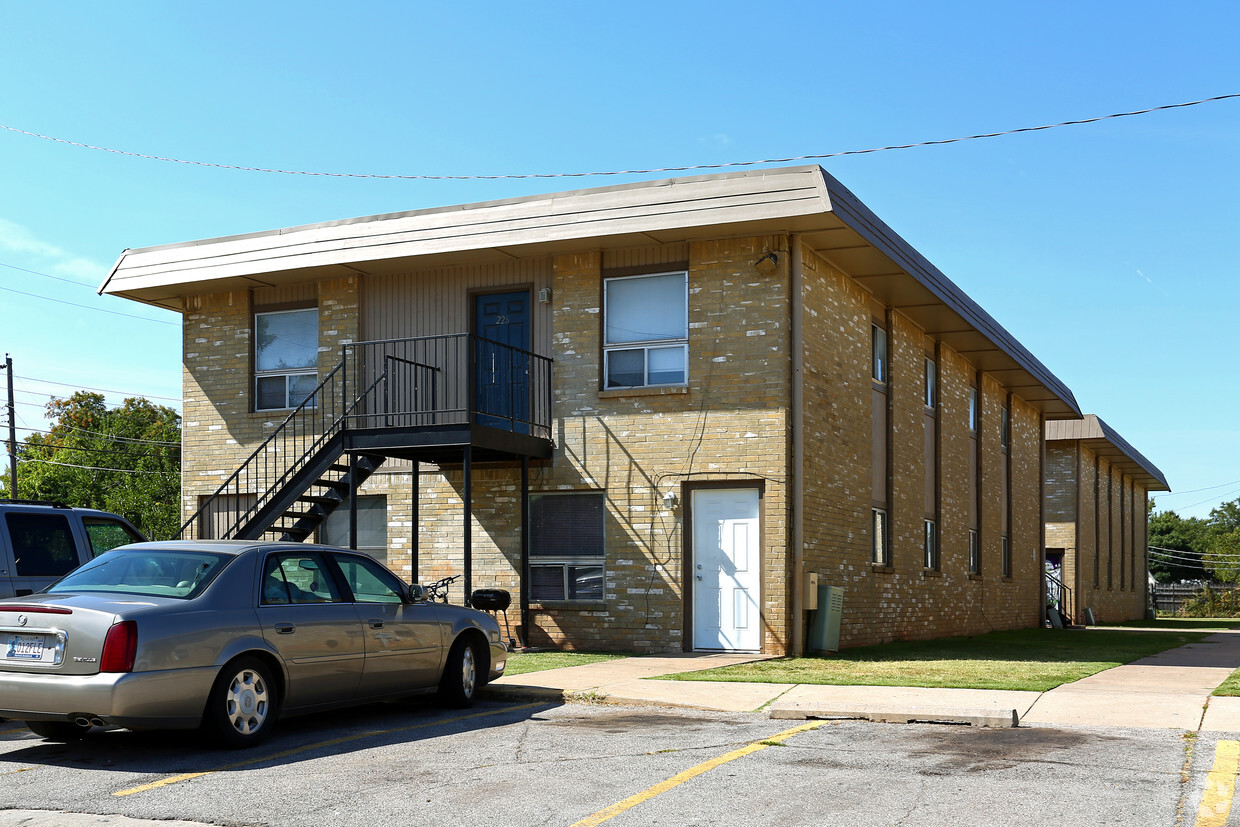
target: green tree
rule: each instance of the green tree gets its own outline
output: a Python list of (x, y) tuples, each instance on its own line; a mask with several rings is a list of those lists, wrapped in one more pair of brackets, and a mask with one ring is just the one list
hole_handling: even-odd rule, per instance
[[(92, 507), (121, 514), (151, 538), (171, 538), (179, 528), (180, 498), (180, 416), (173, 410), (141, 398), (127, 398), (119, 408), (107, 409), (103, 395), (81, 391), (65, 399), (53, 399), (46, 407), (46, 416), (52, 424), (47, 433), (33, 433), (18, 446), (18, 480), (16, 498), (55, 501), (77, 507)], [(0, 494), (9, 498), (7, 475), (0, 490)]]
[(1214, 570), (1216, 577), (1226, 582), (1240, 583), (1240, 499), (1224, 503), (1211, 511), (1207, 524), (1207, 539), (1204, 560)]
[(1150, 572), (1158, 582), (1176, 582), (1184, 580), (1200, 580), (1209, 576), (1202, 561), (1202, 554), (1208, 548), (1207, 523), (1199, 518), (1182, 518), (1173, 511), (1153, 513), (1148, 520), (1149, 530), (1148, 543), (1151, 548), (1149, 564)]

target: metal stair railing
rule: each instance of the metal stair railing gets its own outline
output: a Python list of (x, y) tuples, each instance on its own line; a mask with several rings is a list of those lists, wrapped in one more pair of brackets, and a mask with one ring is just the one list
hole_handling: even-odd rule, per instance
[[(315, 453), (344, 427), (346, 412), (342, 362), (332, 369), (306, 399), (294, 408), (258, 448), (234, 471), (181, 527), (176, 538), (186, 538), (195, 526), (199, 527), (198, 536), (203, 536), (204, 521), (211, 520), (210, 537), (217, 539), (233, 539), (240, 529)], [(352, 408), (361, 402), (360, 397), (347, 407)], [(221, 503), (232, 508), (219, 509)]]
[(1066, 585), (1060, 577), (1048, 571), (1045, 576), (1046, 580), (1048, 610), (1053, 609), (1059, 611), (1071, 623), (1075, 622), (1075, 607), (1072, 589)]
[[(551, 358), (468, 334), (343, 344), (340, 361), (311, 392), (204, 502), (182, 526), (175, 537), (203, 536), (230, 540), (255, 529), (251, 522), (257, 517), (276, 519), (270, 512), (291, 483), (304, 484), (312, 465), (325, 459), (318, 455), (347, 431), (387, 428), (413, 429), (476, 422), (501, 429), (551, 439)], [(478, 399), (480, 387), (490, 395)]]

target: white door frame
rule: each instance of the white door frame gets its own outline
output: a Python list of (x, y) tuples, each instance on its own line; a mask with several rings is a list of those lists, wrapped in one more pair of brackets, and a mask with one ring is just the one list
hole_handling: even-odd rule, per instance
[[(762, 531), (764, 495), (763, 485), (745, 481), (685, 485), (686, 512), (685, 517), (685, 646), (690, 651), (722, 651), (761, 652), (763, 636), (763, 554)], [(715, 576), (731, 580), (734, 586), (741, 586), (741, 592), (736, 598), (746, 602), (745, 608), (748, 613), (745, 629), (719, 630), (717, 638), (700, 626), (702, 604), (697, 585), (710, 579), (712, 573), (697, 569), (699, 565), (711, 565), (709, 560), (699, 561), (699, 537), (694, 535), (699, 516), (695, 501), (698, 494), (742, 492), (751, 497), (756, 507), (747, 540), (751, 544), (745, 573), (740, 580), (716, 569)], [(732, 612), (722, 607), (712, 614), (731, 616)]]

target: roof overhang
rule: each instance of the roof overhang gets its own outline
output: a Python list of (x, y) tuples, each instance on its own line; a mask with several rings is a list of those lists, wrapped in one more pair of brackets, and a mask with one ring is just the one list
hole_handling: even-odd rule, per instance
[(1171, 490), (1162, 472), (1098, 416), (1089, 413), (1083, 419), (1047, 422), (1045, 435), (1047, 442), (1075, 441), (1102, 457), (1142, 484), (1149, 491), (1167, 491)]
[(123, 251), (99, 291), (179, 311), (185, 296), (362, 274), (380, 274), (453, 265), (508, 261), (519, 258), (726, 237), (794, 233), (875, 294), (880, 301), (902, 313), (1051, 418), (1080, 417), (1072, 392), (998, 323), (820, 167), (813, 165), (679, 178), (357, 218), (228, 237)]

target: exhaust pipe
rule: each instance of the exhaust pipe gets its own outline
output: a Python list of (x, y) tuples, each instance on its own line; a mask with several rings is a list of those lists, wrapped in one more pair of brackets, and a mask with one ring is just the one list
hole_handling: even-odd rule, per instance
[(93, 726), (102, 727), (106, 727), (106, 722), (101, 718), (97, 716), (90, 716), (83, 714), (79, 714), (74, 718), (73, 723), (77, 726), (83, 729), (87, 729)]

